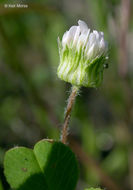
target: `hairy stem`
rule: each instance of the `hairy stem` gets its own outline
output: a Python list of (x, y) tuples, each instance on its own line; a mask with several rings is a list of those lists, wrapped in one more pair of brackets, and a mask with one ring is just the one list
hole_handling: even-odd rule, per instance
[(76, 96), (79, 89), (79, 87), (75, 86), (73, 86), (72, 89), (71, 93), (68, 100), (68, 104), (67, 105), (65, 114), (63, 127), (62, 132), (62, 140), (61, 138), (62, 143), (66, 144), (67, 142), (68, 129), (70, 118), (73, 105), (75, 101)]

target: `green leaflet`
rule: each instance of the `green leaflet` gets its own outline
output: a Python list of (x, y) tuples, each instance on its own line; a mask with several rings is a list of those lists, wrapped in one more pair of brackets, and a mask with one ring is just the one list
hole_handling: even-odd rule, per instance
[(4, 190), (3, 187), (1, 180), (0, 181), (0, 190)]
[(60, 142), (50, 142), (46, 140), (42, 140), (36, 144), (33, 150), (28, 148), (22, 147), (17, 147), (10, 150), (6, 153), (4, 161), (4, 169), (5, 175), (9, 184), (10, 184), (13, 189), (22, 190), (74, 190), (77, 182), (78, 176), (78, 168), (74, 153), (70, 150), (68, 146), (65, 145)]

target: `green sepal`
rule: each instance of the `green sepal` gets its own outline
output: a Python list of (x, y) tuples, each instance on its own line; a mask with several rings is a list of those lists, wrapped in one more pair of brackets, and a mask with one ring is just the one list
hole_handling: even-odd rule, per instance
[(101, 85), (103, 78), (103, 73), (106, 56), (104, 55), (99, 56), (92, 60), (88, 60), (87, 56), (86, 56), (84, 48), (80, 47), (79, 51), (78, 52), (76, 48), (69, 46), (71, 47), (66, 46), (63, 50), (63, 48), (60, 41), (59, 44), (59, 49), (60, 59), (60, 63), (58, 67), (57, 74), (60, 79), (70, 83), (73, 85), (78, 86), (93, 87), (97, 87)]

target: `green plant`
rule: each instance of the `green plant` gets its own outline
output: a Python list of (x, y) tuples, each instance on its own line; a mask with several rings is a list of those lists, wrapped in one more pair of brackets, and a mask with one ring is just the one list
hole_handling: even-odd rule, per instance
[[(72, 108), (76, 97), (81, 86), (90, 87), (96, 87), (100, 85), (102, 81), (103, 71), (105, 67), (105, 62), (107, 58), (107, 45), (104, 39), (103, 33), (101, 32), (94, 31), (91, 33), (87, 26), (83, 21), (79, 21), (79, 26), (74, 26), (70, 28), (70, 30), (65, 33), (61, 43), (59, 40), (60, 65), (59, 65), (57, 74), (61, 79), (69, 82), (73, 85), (71, 94), (68, 100), (68, 104), (66, 110), (62, 132), (61, 142), (56, 142), (53, 140), (43, 139), (45, 140), (40, 141), (34, 146), (33, 150), (28, 148), (22, 147), (16, 147), (6, 152), (4, 162), (4, 172), (8, 182), (11, 186), (11, 188), (18, 190), (35, 190), (33, 189), (42, 190), (74, 190), (76, 186), (79, 172), (76, 158), (74, 154), (66, 144), (67, 142), (68, 126), (70, 119)], [(100, 190), (100, 188), (91, 188), (86, 190)]]
[[(76, 159), (74, 154), (69, 148), (69, 147), (60, 142), (55, 142), (51, 140), (43, 140), (39, 142), (34, 146), (33, 150), (28, 148), (22, 147), (16, 147), (8, 151), (7, 152), (5, 156), (4, 167), (5, 165), (5, 174), (9, 183), (13, 189), (24, 190), (32, 189), (45, 190), (43, 189), (51, 190), (53, 189), (58, 190), (63, 189), (65, 190), (70, 189), (74, 189), (78, 178), (78, 167)], [(70, 175), (71, 173), (71, 177), (70, 179)]]

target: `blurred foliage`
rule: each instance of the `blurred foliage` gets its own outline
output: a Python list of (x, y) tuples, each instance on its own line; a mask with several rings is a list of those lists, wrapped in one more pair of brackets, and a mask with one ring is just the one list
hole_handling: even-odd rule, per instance
[[(0, 5), (0, 181), (0, 190), (1, 190), (3, 185), (4, 190), (10, 190), (3, 174), (3, 156), (6, 150), (17, 145), (22, 146), (32, 147), (34, 143), (43, 138), (52, 138), (56, 140), (60, 138), (60, 131), (63, 120), (63, 112), (70, 89), (70, 85), (59, 80), (56, 75), (56, 71), (59, 59), (57, 41), (58, 36), (61, 38), (64, 32), (72, 25), (77, 24), (78, 19), (82, 19), (88, 24), (90, 28), (105, 32), (105, 37), (109, 43), (109, 67), (104, 74), (104, 81), (102, 85), (99, 89), (90, 89), (82, 88), (80, 94), (77, 98), (70, 125), (70, 134), (71, 138), (76, 139), (81, 145), (86, 154), (96, 160), (103, 171), (112, 178), (113, 182), (128, 190), (133, 189), (132, 179), (133, 175), (133, 146), (132, 137), (133, 131), (132, 127), (133, 123), (133, 105), (132, 101), (133, 83), (133, 67), (132, 63), (133, 57), (133, 2), (130, 0), (130, 7), (129, 26), (126, 32), (127, 42), (127, 63), (128, 71), (125, 78), (121, 76), (119, 70), (123, 66), (120, 62), (120, 51), (121, 45), (120, 41), (121, 31), (121, 27), (126, 23), (121, 24), (121, 14), (123, 0), (112, 0), (108, 1), (104, 0), (61, 0), (52, 0), (38, 1), (24, 0), (20, 3), (29, 3), (29, 9), (18, 9), (4, 8), (4, 3), (15, 3), (11, 1), (0, 0)], [(91, 167), (85, 166), (79, 159), (81, 173), (79, 183), (77, 189), (94, 186), (99, 187), (105, 187), (100, 175)], [(16, 4), (21, 1), (16, 0)], [(109, 190), (115, 190), (110, 188)]]

